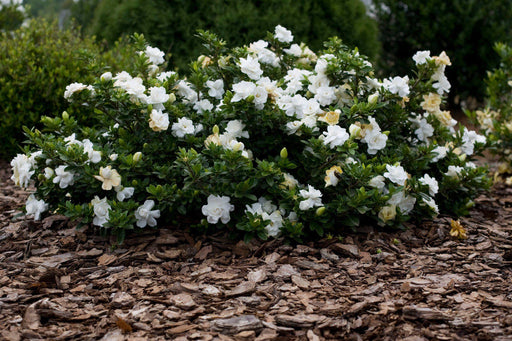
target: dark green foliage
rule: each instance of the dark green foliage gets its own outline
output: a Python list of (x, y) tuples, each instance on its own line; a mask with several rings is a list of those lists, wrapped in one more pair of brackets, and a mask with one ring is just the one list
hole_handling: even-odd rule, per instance
[(389, 0), (374, 0), (376, 13), (379, 20), (380, 39), (382, 44), (382, 51), (380, 61), (380, 67), (386, 75), (393, 74), (404, 74), (411, 69), (412, 61), (409, 57), (419, 50), (430, 50), (434, 54), (438, 54), (444, 50), (450, 56), (453, 66), (447, 69), (447, 76), (452, 84), (452, 94), (456, 94), (462, 97), (473, 96), (480, 100), (484, 97), (485, 84), (481, 81), (485, 78), (485, 71), (497, 67), (499, 59), (493, 52), (493, 45), (495, 41), (511, 42), (512, 38), (512, 8), (510, 0), (453, 0), (449, 1), (441, 0), (409, 0), (405, 1)]
[[(143, 33), (149, 43), (173, 54), (169, 65), (185, 68), (192, 58), (204, 52), (198, 39), (194, 39), (197, 29), (206, 29), (216, 32), (233, 46), (247, 44), (261, 39), (261, 32), (272, 31), (278, 23), (294, 32), (296, 42), (305, 41), (313, 50), (322, 49), (322, 42), (331, 36), (339, 36), (347, 45), (356, 46), (372, 60), (376, 58), (379, 48), (376, 23), (366, 15), (366, 7), (358, 0), (304, 0), (300, 1), (284, 0), (245, 1), (233, 0), (213, 0), (209, 1), (185, 0), (168, 1), (164, 0), (149, 1), (137, 0), (102, 0), (96, 9), (94, 21), (88, 31), (93, 34), (110, 42), (114, 41), (122, 35), (129, 35), (135, 32)], [(89, 4), (91, 10), (94, 6), (95, 0), (84, 1)], [(88, 22), (84, 21), (79, 22), (86, 27)]]
[(0, 3), (0, 31), (10, 31), (15, 29), (19, 27), (23, 22), (26, 16), (24, 9), (20, 6), (16, 5), (11, 2), (10, 5), (4, 5)]
[[(65, 102), (63, 96), (66, 86), (74, 82), (88, 83), (100, 74), (94, 74), (102, 71), (101, 65), (114, 65), (116, 70), (125, 68), (124, 50), (131, 54), (123, 43), (116, 44), (112, 51), (105, 53), (95, 41), (91, 38), (82, 39), (76, 30), (59, 30), (56, 23), (49, 23), (45, 21), (32, 20), (30, 26), (11, 32), (0, 33), (0, 132), (1, 141), (0, 158), (8, 159), (20, 151), (19, 145), (23, 139), (21, 127), (25, 125), (39, 127), (39, 118), (44, 115), (53, 115), (62, 111), (66, 108), (72, 111)], [(86, 122), (87, 116), (80, 119)]]

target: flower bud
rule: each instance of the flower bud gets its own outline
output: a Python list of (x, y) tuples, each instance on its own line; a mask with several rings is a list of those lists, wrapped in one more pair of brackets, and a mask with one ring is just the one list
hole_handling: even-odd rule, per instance
[(247, 97), (247, 101), (249, 102), (253, 102), (255, 98), (255, 96), (253, 95), (251, 95)]
[(350, 135), (353, 139), (358, 139), (362, 137), (362, 130), (360, 126), (355, 124), (351, 124), (349, 127), (349, 131)]
[(323, 215), (324, 214), (326, 210), (325, 206), (321, 206), (323, 207), (319, 207), (316, 211), (316, 215), (319, 216)]
[(213, 130), (212, 128), (213, 134), (217, 135), (218, 133), (219, 135), (219, 129), (218, 125), (214, 125)]
[(288, 152), (286, 147), (285, 147), (283, 148), (282, 148), (280, 152), (280, 156), (282, 159), (286, 159), (288, 156)]
[(368, 103), (372, 105), (375, 105), (377, 102), (379, 97), (379, 93), (377, 92), (374, 93), (368, 97)]
[(133, 161), (135, 162), (139, 162), (142, 156), (142, 153), (140, 152), (136, 152), (133, 156)]
[(466, 154), (462, 154), (458, 156), (458, 157), (460, 161), (465, 161), (467, 156)]
[(65, 110), (62, 114), (62, 118), (65, 120), (68, 120), (69, 119), (69, 115)]
[(176, 101), (176, 97), (174, 93), (170, 93), (169, 96), (169, 103), (174, 103)]
[(104, 73), (100, 76), (100, 80), (103, 82), (106, 82), (111, 80), (112, 78), (112, 73), (110, 72), (106, 72)]

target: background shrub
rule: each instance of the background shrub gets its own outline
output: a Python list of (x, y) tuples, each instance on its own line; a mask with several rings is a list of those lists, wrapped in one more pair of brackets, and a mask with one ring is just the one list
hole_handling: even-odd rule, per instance
[[(395, 0), (373, 0), (375, 13), (378, 19), (380, 39), (382, 46), (382, 50), (379, 67), (385, 75), (394, 74), (404, 74), (411, 66), (411, 62), (408, 58), (417, 50), (446, 51), (452, 61), (454, 66), (447, 71), (447, 76), (451, 81), (453, 89), (451, 93), (466, 97), (470, 95), (482, 100), (484, 96), (485, 86), (482, 81), (485, 77), (485, 71), (497, 67), (499, 60), (492, 50), (495, 41), (512, 41), (512, 7), (510, 1), (496, 0), (483, 1), (475, 0), (432, 0), (428, 1), (416, 0), (399, 1)], [(454, 102), (453, 94), (449, 101)]]
[(13, 30), (19, 27), (23, 22), (26, 16), (24, 7), (21, 4), (21, 0), (2, 0), (0, 3), (0, 31), (8, 31)]
[[(143, 33), (149, 43), (173, 54), (169, 63), (183, 69), (192, 58), (204, 53), (198, 39), (194, 38), (197, 29), (204, 29), (216, 32), (233, 46), (247, 44), (261, 38), (261, 32), (267, 31), (280, 24), (292, 30), (297, 38), (296, 41), (307, 41), (311, 49), (321, 49), (323, 41), (332, 36), (339, 36), (349, 46), (356, 46), (373, 61), (377, 55), (380, 46), (377, 37), (377, 27), (375, 21), (366, 15), (366, 8), (360, 0), (266, 0), (262, 1), (214, 0), (209, 1), (187, 0), (168, 1), (164, 0), (149, 1), (137, 0), (81, 0), (72, 9), (73, 14), (88, 32), (112, 42), (121, 36), (136, 33)], [(89, 22), (91, 15), (84, 14), (93, 9), (98, 4), (93, 21)]]
[[(23, 137), (21, 129), (22, 125), (39, 127), (38, 123), (41, 116), (60, 112), (65, 108), (63, 95), (66, 85), (76, 81), (82, 81), (86, 82), (94, 77), (91, 71), (104, 65), (112, 65), (115, 70), (126, 68), (124, 57), (130, 48), (126, 42), (117, 42), (111, 51), (106, 52), (91, 38), (81, 38), (76, 29), (62, 30), (58, 29), (56, 22), (50, 23), (43, 20), (32, 20), (29, 25), (12, 32), (1, 32), (0, 37), (0, 100), (1, 106), (0, 117), (0, 135), (2, 139), (2, 147), (0, 151), (0, 158), (8, 158), (15, 154)], [(82, 111), (79, 120), (83, 122), (89, 118)]]
[(500, 178), (502, 175), (507, 184), (512, 185), (512, 47), (506, 44), (498, 43), (494, 47), (500, 60), (499, 66), (493, 70), (488, 72), (486, 80), (486, 108), (472, 112), (467, 113), (486, 135), (490, 144), (490, 150), (493, 154), (497, 155), (502, 162), (498, 169), (496, 179)]

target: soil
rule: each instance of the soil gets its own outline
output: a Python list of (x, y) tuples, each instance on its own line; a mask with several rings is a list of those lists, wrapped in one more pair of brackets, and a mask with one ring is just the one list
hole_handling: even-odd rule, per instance
[(77, 230), (74, 223), (61, 216), (51, 216), (37, 222), (20, 214), (28, 194), (14, 186), (10, 179), (10, 167), (4, 161), (0, 166), (0, 340), (360, 340), (512, 340), (512, 189), (497, 184), (489, 193), (478, 197), (470, 216), (459, 219), (469, 238), (460, 240), (449, 235), (451, 217), (443, 216), (403, 231), (387, 232), (369, 226), (359, 233), (348, 234), (342, 239), (327, 239), (303, 245), (286, 245), (281, 239), (268, 242), (235, 243), (222, 234), (211, 236), (199, 236), (171, 228), (164, 228), (128, 238), (120, 247), (112, 248), (111, 239), (95, 236), (90, 230)]

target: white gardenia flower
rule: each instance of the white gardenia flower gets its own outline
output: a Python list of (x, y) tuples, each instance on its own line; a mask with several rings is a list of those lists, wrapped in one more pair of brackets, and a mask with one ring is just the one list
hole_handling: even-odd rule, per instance
[(230, 220), (230, 212), (235, 209), (234, 205), (230, 204), (230, 198), (226, 196), (218, 196), (210, 194), (207, 199), (207, 204), (202, 206), (202, 212), (207, 218), (208, 223), (212, 224), (216, 224), (220, 219), (223, 224), (227, 224)]
[(150, 63), (157, 65), (164, 63), (164, 52), (159, 49), (155, 47), (153, 47), (147, 46), (145, 52), (144, 50), (145, 55), (149, 58)]
[(274, 67), (278, 67), (279, 65), (279, 59), (276, 54), (272, 51), (266, 48), (260, 50), (257, 54), (259, 62), (263, 63), (264, 64), (268, 64)]
[(377, 153), (377, 151), (384, 149), (386, 146), (387, 141), (388, 137), (387, 135), (380, 132), (380, 130), (379, 130), (374, 129), (368, 132), (367, 132), (363, 140), (362, 141), (367, 143), (368, 147), (368, 154), (373, 155)]
[(264, 212), (263, 208), (261, 203), (257, 202), (250, 205), (246, 205), (246, 208), (245, 213), (250, 213), (254, 215), (258, 215), (261, 216)]
[(107, 199), (105, 196), (102, 200), (98, 198), (100, 197), (96, 196), (90, 201), (93, 206), (94, 215), (93, 224), (97, 226), (103, 227), (106, 222), (107, 224), (109, 217), (109, 211), (111, 208), (107, 201)]
[(348, 140), (350, 136), (346, 130), (346, 129), (341, 127), (337, 125), (332, 125), (334, 126), (327, 126), (327, 131), (322, 133), (324, 137), (323, 142), (324, 144), (329, 146), (332, 149), (338, 147), (336, 146), (341, 146)]
[(273, 204), (272, 204), (271, 200), (269, 200), (262, 196), (258, 199), (258, 203), (261, 204), (263, 211), (269, 214), (277, 210), (277, 206)]
[(194, 103), (199, 100), (198, 99), (198, 94), (190, 85), (190, 84), (183, 80), (180, 80), (177, 85), (177, 89), (178, 95), (184, 97), (185, 101), (189, 103)]
[(396, 184), (401, 185), (399, 186), (404, 186), (408, 178), (408, 174), (401, 165), (394, 166), (387, 164), (386, 167), (387, 171), (383, 175), (391, 181)]
[(447, 172), (444, 174), (449, 177), (458, 178), (464, 168), (463, 167), (450, 165), (448, 168)]
[(374, 177), (369, 181), (368, 185), (372, 187), (377, 189), (382, 192), (384, 190), (385, 186), (385, 180), (384, 176), (380, 175)]
[(160, 217), (160, 210), (152, 210), (155, 204), (154, 200), (146, 200), (143, 205), (138, 207), (134, 214), (137, 220), (136, 225), (139, 227), (143, 228), (147, 226), (153, 227), (157, 225), (156, 219)]
[(286, 80), (287, 87), (285, 92), (290, 95), (294, 94), (303, 88), (303, 82), (312, 74), (311, 71), (295, 68), (287, 71), (287, 76), (284, 77), (285, 82)]
[(393, 195), (387, 202), (387, 204), (394, 205), (401, 209), (400, 210), (402, 214), (406, 215), (412, 211), (416, 202), (416, 198), (412, 196), (405, 194), (405, 191), (401, 191), (394, 194)]
[(275, 28), (275, 32), (274, 37), (279, 41), (285, 43), (291, 43), (293, 40), (293, 36), (290, 30), (287, 29), (280, 25), (277, 25)]
[(294, 43), (287, 49), (283, 49), (284, 52), (288, 54), (292, 55), (296, 57), (300, 57), (302, 54), (302, 50), (300, 46), (298, 44)]
[(41, 214), (41, 213), (45, 212), (48, 208), (48, 204), (45, 203), (43, 199), (39, 200), (38, 201), (32, 193), (28, 198), (26, 204), (26, 211), (27, 215), (34, 214), (34, 220), (40, 220)]
[(430, 197), (428, 198), (423, 197), (423, 202), (434, 211), (436, 215), (439, 214), (439, 210), (438, 206), (433, 198)]
[(434, 130), (433, 126), (429, 124), (425, 118), (417, 118), (413, 119), (410, 119), (411, 123), (412, 123), (417, 127), (418, 127), (415, 131), (415, 133), (419, 141), (426, 142), (428, 142), (428, 138), (432, 136), (433, 136)]
[(71, 97), (74, 93), (82, 91), (86, 89), (90, 91), (93, 95), (94, 93), (94, 89), (91, 85), (87, 85), (80, 83), (74, 82), (76, 83), (72, 83), (67, 86), (66, 87), (64, 94), (64, 98), (70, 100)]
[(324, 86), (322, 86), (318, 88), (317, 87), (316, 92), (314, 98), (323, 106), (327, 106), (331, 104), (337, 99), (335, 89), (334, 87)]
[(307, 210), (316, 207), (323, 206), (321, 199), (322, 195), (321, 191), (316, 189), (312, 186), (308, 184), (308, 190), (300, 190), (299, 195), (304, 199), (306, 199), (300, 202), (299, 207), (301, 210)]
[(139, 77), (135, 77), (135, 78), (130, 79), (120, 84), (119, 87), (125, 90), (131, 96), (141, 100), (146, 101), (147, 97), (145, 93), (146, 88), (143, 84), (143, 80)]
[(221, 99), (225, 92), (224, 87), (224, 83), (222, 79), (220, 79), (213, 81), (209, 80), (206, 82), (206, 86), (207, 86), (209, 90), (208, 93), (209, 96), (217, 99)]
[(233, 84), (233, 89), (234, 95), (231, 100), (231, 102), (237, 102), (241, 100), (245, 99), (254, 94), (255, 91), (257, 86), (252, 82), (245, 81), (241, 81), (241, 82)]
[(172, 76), (176, 74), (176, 72), (172, 71), (165, 71), (167, 72), (163, 72), (157, 75), (157, 77), (156, 77), (159, 81), (164, 82), (170, 78)]
[(431, 59), (430, 55), (430, 51), (426, 50), (424, 51), (418, 51), (412, 58), (416, 64), (417, 65), (421, 65), (427, 63), (427, 61)]
[(395, 78), (389, 79), (384, 80), (384, 82), (383, 86), (393, 94), (397, 94), (401, 97), (405, 97), (409, 95), (410, 91), (409, 86), (408, 84), (409, 80), (408, 76), (402, 77), (400, 77), (396, 76)]
[(172, 128), (172, 133), (177, 137), (182, 138), (186, 135), (191, 135), (195, 134), (196, 130), (194, 126), (193, 121), (185, 117), (183, 117), (178, 119), (178, 121), (179, 122), (173, 123), (171, 130)]
[(471, 131), (465, 128), (464, 133), (462, 139), (463, 145), (462, 143), (461, 149), (464, 154), (468, 155), (472, 155), (474, 151), (474, 144), (477, 143), (482, 143), (482, 144), (486, 143), (486, 137), (482, 135), (477, 134), (475, 131)]
[(240, 66), (241, 72), (242, 72), (247, 75), (250, 79), (256, 80), (260, 79), (263, 73), (263, 72), (260, 66), (258, 59), (253, 57), (249, 55), (247, 58), (240, 58)]
[(257, 86), (253, 94), (254, 98), (254, 102), (256, 109), (261, 110), (264, 108), (264, 104), (265, 104), (268, 98), (268, 94), (265, 88), (261, 86)]
[(243, 122), (239, 120), (233, 120), (229, 121), (225, 129), (225, 134), (229, 136), (230, 138), (234, 139), (242, 137), (247, 138), (249, 138), (249, 134), (248, 132), (243, 130), (245, 128), (245, 124), (241, 123)]
[(123, 201), (132, 197), (134, 193), (134, 187), (124, 187), (121, 185), (117, 185), (119, 186), (115, 186), (114, 188), (117, 193), (116, 197), (118, 201)]
[(167, 113), (164, 113), (160, 110), (153, 109), (150, 115), (149, 125), (152, 130), (155, 131), (162, 131), (167, 130), (170, 123), (169, 121), (169, 117)]
[(25, 188), (29, 186), (30, 179), (35, 172), (33, 169), (35, 162), (33, 158), (29, 158), (26, 154), (17, 154), (17, 156), (12, 160), (10, 164), (12, 168), (13, 174), (10, 179), (14, 181), (15, 185)]
[(211, 110), (215, 107), (214, 106), (208, 99), (204, 99), (199, 101), (198, 101), (194, 104), (193, 109), (197, 111), (200, 115), (201, 114), (206, 111), (213, 111)]
[(435, 154), (437, 154), (432, 160), (432, 162), (436, 162), (446, 157), (447, 153), (447, 148), (444, 146), (439, 146), (435, 148), (431, 151)]
[(151, 87), (150, 89), (149, 87), (150, 95), (147, 97), (146, 102), (148, 104), (159, 105), (162, 107), (155, 107), (158, 109), (163, 109), (163, 103), (166, 103), (170, 98), (169, 94), (166, 93), (166, 89), (163, 87)]
[(277, 210), (270, 214), (269, 214), (265, 212), (262, 213), (262, 219), (270, 221), (270, 223), (265, 226), (266, 231), (268, 236), (273, 237), (275, 237), (279, 235), (281, 231), (281, 227), (283, 226), (283, 218), (281, 212)]
[(303, 122), (299, 120), (295, 120), (297, 121), (288, 122), (286, 125), (286, 130), (288, 134), (288, 135), (295, 134), (303, 124)]
[(115, 77), (113, 79), (115, 80), (114, 85), (116, 87), (121, 87), (122, 84), (132, 79), (132, 77), (129, 73), (125, 71), (120, 71), (122, 72), (117, 73)]
[(437, 93), (440, 95), (442, 95), (449, 92), (451, 88), (451, 84), (449, 82), (447, 78), (444, 74), (439, 75), (441, 76), (436, 77), (438, 81), (432, 84), (433, 88), (437, 89)]
[(88, 139), (82, 140), (82, 144), (84, 151), (88, 156), (89, 161), (93, 163), (97, 163), (101, 161), (101, 152), (93, 149), (93, 143)]
[(423, 174), (425, 175), (421, 178), (419, 180), (420, 183), (429, 187), (429, 194), (433, 197), (438, 193), (439, 187), (437, 180), (433, 177), (427, 174)]
[(59, 187), (63, 189), (66, 188), (74, 183), (74, 173), (69, 171), (65, 170), (67, 166), (63, 165), (61, 165), (55, 169), (55, 175), (56, 175), (53, 179), (53, 183), (59, 184)]

